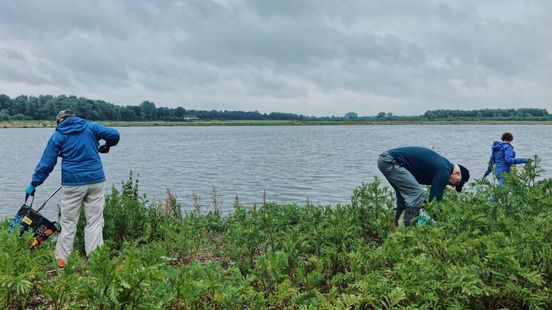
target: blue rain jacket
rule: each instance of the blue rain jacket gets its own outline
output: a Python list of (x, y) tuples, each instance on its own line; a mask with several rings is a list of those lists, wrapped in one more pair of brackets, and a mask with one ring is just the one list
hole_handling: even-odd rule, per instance
[(484, 175), (486, 175), (490, 173), (494, 164), (494, 174), (498, 177), (502, 173), (509, 173), (511, 165), (527, 163), (528, 158), (516, 158), (516, 154), (514, 148), (511, 144), (498, 141), (495, 141), (492, 146), (492, 153), (490, 157), (487, 170)]
[(73, 186), (99, 183), (105, 181), (105, 177), (101, 160), (98, 151), (99, 141), (104, 140), (108, 146), (115, 146), (119, 141), (119, 134), (117, 130), (110, 128), (74, 116), (66, 119), (57, 126), (56, 130), (49, 140), (39, 163), (35, 169), (31, 184), (36, 187), (42, 184), (54, 168), (57, 162), (58, 157), (62, 157), (62, 164), (61, 168), (62, 178), (61, 185)]

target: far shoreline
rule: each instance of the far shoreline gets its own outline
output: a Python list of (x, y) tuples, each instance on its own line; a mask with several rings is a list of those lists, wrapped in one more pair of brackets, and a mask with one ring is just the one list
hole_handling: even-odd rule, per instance
[[(160, 127), (183, 126), (328, 126), (349, 125), (353, 126), (364, 125), (552, 125), (552, 120), (311, 120), (300, 121), (290, 120), (284, 120), (280, 121), (276, 120), (240, 120), (226, 121), (217, 120), (213, 121), (110, 121), (95, 121), (110, 127)], [(38, 120), (30, 121), (0, 121), (0, 128), (54, 128), (56, 125), (54, 121)]]

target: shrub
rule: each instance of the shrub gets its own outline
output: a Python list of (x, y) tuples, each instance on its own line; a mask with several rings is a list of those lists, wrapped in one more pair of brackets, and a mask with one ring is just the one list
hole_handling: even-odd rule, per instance
[(45, 300), (47, 308), (177, 308), (310, 308), (314, 309), (355, 308), (462, 308), (493, 309), (498, 308), (533, 309), (552, 308), (552, 179), (538, 180), (538, 157), (531, 164), (510, 174), (505, 185), (499, 187), (487, 180), (475, 180), (474, 191), (458, 194), (450, 189), (441, 203), (428, 203), (427, 210), (438, 222), (418, 227), (394, 227), (394, 194), (377, 180), (354, 189), (350, 205), (324, 206), (266, 203), (260, 208), (237, 208), (233, 214), (224, 216), (219, 212), (181, 214), (175, 198), (169, 194), (165, 203), (152, 203), (138, 193), (138, 182), (130, 178), (120, 191), (113, 189), (107, 198), (105, 236), (106, 245), (98, 249), (86, 260), (77, 250), (70, 258), (67, 267), (46, 281), (45, 271), (53, 268), (53, 250), (51, 241), (32, 253), (26, 247), (26, 238), (6, 235), (0, 245), (0, 304), (6, 308), (19, 308), (35, 304), (37, 299)]

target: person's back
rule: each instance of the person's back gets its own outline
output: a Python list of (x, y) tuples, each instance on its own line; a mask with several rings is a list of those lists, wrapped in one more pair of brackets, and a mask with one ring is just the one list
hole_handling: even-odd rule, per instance
[(506, 154), (505, 150), (512, 147), (510, 144), (498, 141), (493, 141), (492, 151), (494, 155), (495, 164), (494, 169), (494, 174), (497, 176), (504, 172), (510, 172), (511, 165), (506, 159)]
[(388, 153), (400, 163), (409, 171), (410, 171), (420, 184), (431, 185), (437, 177), (443, 176), (443, 189), (448, 181), (448, 177), (452, 172), (453, 168), (453, 164), (448, 160), (439, 154), (432, 150), (424, 147), (408, 146), (410, 147), (401, 147), (388, 150)]
[(105, 181), (105, 177), (101, 160), (97, 149), (99, 144), (99, 140), (106, 140), (111, 145), (117, 144), (118, 140), (118, 133), (112, 129), (101, 126), (78, 117), (69, 117), (58, 125), (55, 132), (51, 137), (46, 151), (33, 176), (33, 185), (38, 186), (45, 180), (47, 176), (53, 169), (52, 160), (58, 157), (62, 157), (62, 164), (61, 168), (62, 174), (62, 185), (71, 185), (71, 186), (96, 183)]

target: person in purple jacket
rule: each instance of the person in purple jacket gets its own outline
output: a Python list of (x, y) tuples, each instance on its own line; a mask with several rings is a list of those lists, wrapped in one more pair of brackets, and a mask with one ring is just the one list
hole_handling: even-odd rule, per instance
[[(87, 255), (104, 243), (102, 233), (104, 223), (103, 212), (105, 204), (105, 177), (99, 153), (108, 153), (111, 147), (116, 145), (119, 141), (119, 134), (117, 130), (94, 123), (78, 117), (71, 110), (64, 110), (59, 112), (56, 118), (57, 126), (55, 131), (50, 138), (39, 162), (35, 169), (30, 185), (24, 190), (27, 195), (34, 195), (36, 187), (43, 183), (55, 167), (58, 157), (62, 158), (61, 169), (62, 181), (61, 179), (62, 191), (60, 205), (61, 216), (60, 220), (61, 230), (56, 245), (56, 256), (59, 268), (63, 268), (68, 257), (72, 250), (82, 203), (84, 207), (84, 213), (86, 218), (85, 237), (85, 249)], [(106, 141), (104, 145), (100, 145), (100, 140)]]
[(494, 175), (497, 177), (499, 185), (503, 185), (505, 181), (506, 174), (509, 173), (511, 166), (518, 164), (523, 164), (528, 162), (528, 158), (516, 158), (516, 154), (514, 148), (511, 144), (513, 140), (513, 135), (509, 132), (505, 132), (501, 137), (502, 142), (498, 141), (494, 141), (492, 148), (492, 153), (489, 160), (487, 169), (484, 175), (484, 177), (488, 176), (492, 171), (494, 165)]

